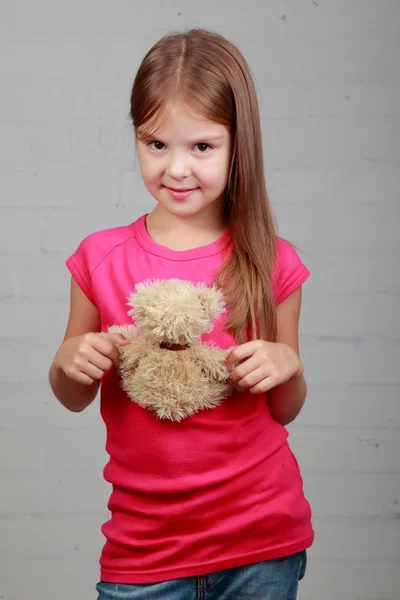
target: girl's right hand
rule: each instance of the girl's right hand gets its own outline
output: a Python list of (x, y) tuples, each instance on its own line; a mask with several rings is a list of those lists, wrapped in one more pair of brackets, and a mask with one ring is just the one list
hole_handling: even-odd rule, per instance
[(119, 367), (119, 354), (117, 345), (128, 345), (130, 342), (123, 335), (115, 333), (106, 334), (92, 333), (85, 333), (85, 334), (69, 338), (61, 345), (54, 358), (54, 364), (57, 370), (63, 371), (68, 378), (84, 385), (90, 385), (97, 381), (101, 380), (105, 372), (109, 371), (114, 365)]

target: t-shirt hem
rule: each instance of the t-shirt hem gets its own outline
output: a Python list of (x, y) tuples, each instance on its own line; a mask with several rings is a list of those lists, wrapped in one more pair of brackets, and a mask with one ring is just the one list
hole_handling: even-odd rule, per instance
[(306, 266), (302, 264), (300, 270), (295, 273), (291, 280), (289, 280), (283, 289), (281, 289), (278, 297), (276, 303), (277, 306), (282, 302), (308, 279), (310, 275), (310, 272)]
[(72, 276), (73, 276), (80, 288), (93, 305), (96, 306), (93, 296), (90, 289), (90, 285), (87, 282), (83, 274), (79, 264), (74, 255), (73, 255), (66, 260), (66, 265)]
[(314, 540), (314, 534), (299, 542), (283, 547), (251, 554), (234, 557), (216, 562), (161, 571), (155, 571), (147, 573), (140, 573), (133, 571), (129, 571), (125, 569), (120, 571), (101, 569), (101, 579), (103, 582), (132, 585), (139, 584), (150, 584), (159, 582), (204, 575), (224, 570), (248, 565), (254, 563), (285, 557), (307, 549), (311, 546)]

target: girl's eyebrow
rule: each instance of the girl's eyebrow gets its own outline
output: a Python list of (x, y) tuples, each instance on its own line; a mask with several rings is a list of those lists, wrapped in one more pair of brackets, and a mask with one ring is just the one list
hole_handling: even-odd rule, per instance
[(190, 143), (194, 143), (200, 141), (198, 140), (217, 141), (222, 140), (224, 137), (224, 135), (201, 135), (197, 136), (192, 140), (190, 140)]
[[(210, 141), (214, 142), (222, 140), (224, 137), (224, 135), (215, 135), (199, 135), (188, 141), (189, 144), (201, 143), (203, 141)], [(152, 139), (161, 141), (164, 139), (162, 135), (159, 135), (146, 132), (141, 134), (140, 131), (136, 134), (139, 139)]]

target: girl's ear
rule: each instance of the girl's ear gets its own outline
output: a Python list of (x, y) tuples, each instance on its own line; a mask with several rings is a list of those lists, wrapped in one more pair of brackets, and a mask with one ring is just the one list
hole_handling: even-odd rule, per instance
[(213, 319), (221, 314), (225, 309), (225, 304), (223, 300), (222, 292), (215, 287), (209, 288), (205, 287), (203, 288), (199, 288), (198, 294), (201, 304), (208, 319)]

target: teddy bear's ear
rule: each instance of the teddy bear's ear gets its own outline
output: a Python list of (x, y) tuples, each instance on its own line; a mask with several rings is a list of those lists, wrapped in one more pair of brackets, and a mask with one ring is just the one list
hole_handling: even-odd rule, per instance
[(223, 300), (222, 292), (214, 286), (210, 288), (206, 287), (199, 287), (198, 292), (198, 296), (204, 309), (206, 315), (209, 320), (213, 319), (221, 314), (225, 309), (225, 304)]

